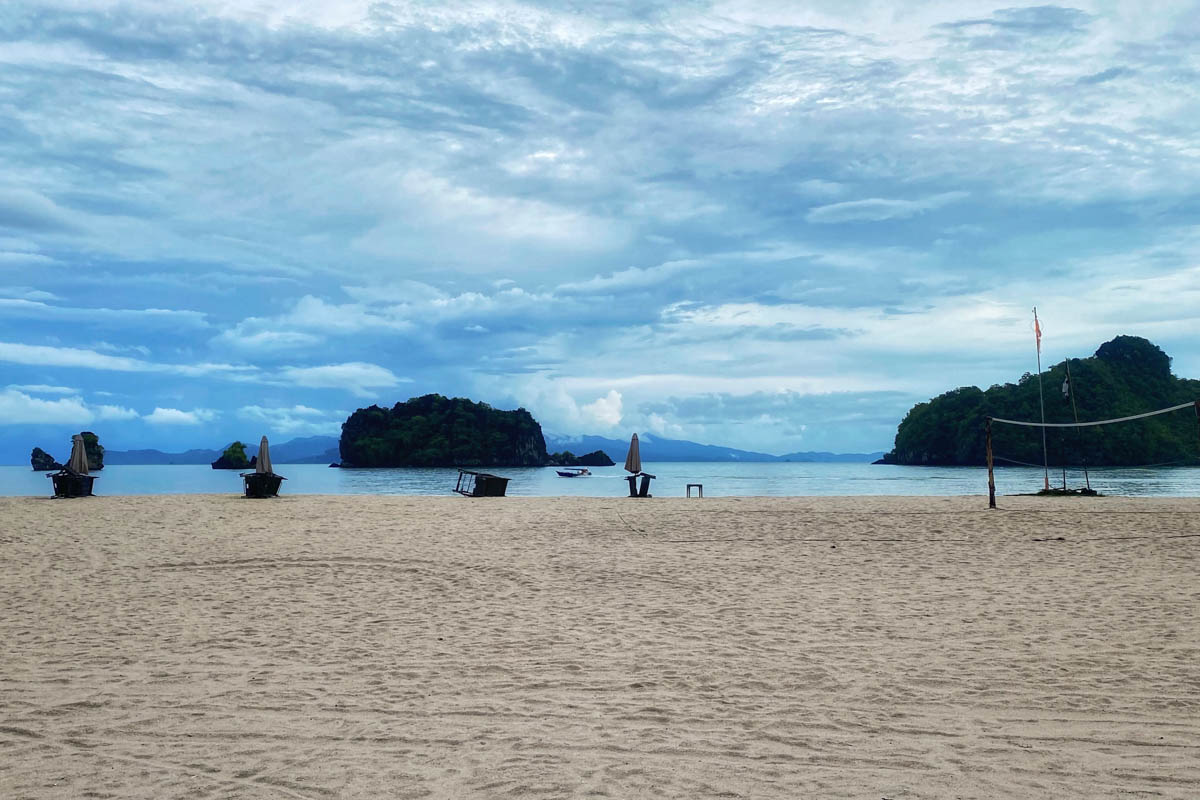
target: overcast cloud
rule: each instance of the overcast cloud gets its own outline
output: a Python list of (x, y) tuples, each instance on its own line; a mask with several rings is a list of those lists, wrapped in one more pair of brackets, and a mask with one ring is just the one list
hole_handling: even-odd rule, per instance
[(0, 458), (14, 463), (88, 425), (112, 449), (214, 447), (235, 438), (335, 433), (347, 410), (436, 391), (531, 410), (549, 433), (624, 435), (637, 431), (772, 452), (889, 450), (896, 426), (911, 404), (959, 385), (1004, 382), (1034, 368), (1029, 308), (1039, 306), (1047, 361), (1088, 354), (1118, 333), (1147, 336), (1174, 356), (1176, 373), (1200, 378), (1200, 3), (1097, 1), (1029, 6), (976, 2), (726, 2), (601, 4), (463, 3), (16, 0), (0, 11)]

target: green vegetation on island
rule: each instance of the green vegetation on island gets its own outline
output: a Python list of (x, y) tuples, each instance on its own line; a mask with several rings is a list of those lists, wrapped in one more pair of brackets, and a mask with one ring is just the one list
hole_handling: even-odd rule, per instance
[(596, 450), (590, 453), (579, 456), (575, 456), (570, 450), (549, 454), (548, 464), (555, 466), (590, 467), (603, 467), (614, 466), (615, 462), (602, 450)]
[(84, 441), (85, 451), (88, 463), (89, 472), (94, 472), (102, 470), (104, 466), (104, 458), (105, 448), (99, 444), (98, 436), (94, 433), (89, 431), (83, 431), (81, 435)]
[(547, 464), (548, 456), (541, 427), (527, 410), (504, 411), (464, 398), (449, 398), (436, 394), (429, 394), (396, 404), (390, 409), (374, 405), (356, 410), (343, 424), (339, 448), (343, 467), (411, 467), (457, 466), (468, 467), (515, 466), (541, 466)]
[[(1120, 336), (1102, 345), (1091, 358), (1069, 359), (1071, 380), (1070, 395), (1063, 391), (1067, 368), (1061, 363), (1042, 371), (1046, 423), (1074, 423), (1070, 396), (1074, 397), (1080, 421), (1094, 421), (1136, 415), (1200, 399), (1200, 380), (1179, 379), (1170, 373), (1170, 357), (1154, 344), (1140, 337)], [(913, 407), (898, 426), (894, 450), (883, 457), (882, 463), (911, 465), (974, 466), (985, 464), (985, 421), (987, 417), (1040, 422), (1038, 376), (1026, 373), (1015, 383), (994, 385), (985, 391), (973, 386), (956, 389)], [(1196, 414), (1186, 409), (1128, 423), (1082, 428), (1048, 429), (1046, 444), (1051, 465), (1128, 466), (1175, 463), (1196, 463), (1200, 458), (1200, 439)], [(1036, 428), (993, 424), (993, 443), (998, 465), (1015, 462), (1039, 465), (1043, 463), (1041, 432)]]
[(211, 463), (212, 469), (245, 469), (253, 467), (257, 461), (256, 457), (248, 458), (245, 451), (245, 445), (239, 441), (233, 441), (223, 452), (219, 458)]

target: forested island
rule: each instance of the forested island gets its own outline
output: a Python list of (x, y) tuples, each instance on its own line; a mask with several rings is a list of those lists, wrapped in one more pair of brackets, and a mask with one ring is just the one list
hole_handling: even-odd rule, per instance
[[(1066, 361), (1042, 371), (1046, 422), (1073, 423), (1072, 396), (1081, 422), (1136, 415), (1200, 399), (1200, 380), (1176, 378), (1171, 372), (1171, 359), (1162, 349), (1142, 337), (1120, 336), (1100, 346), (1092, 357), (1069, 360), (1071, 383), (1064, 389), (1067, 371)], [(1017, 382), (991, 386), (985, 391), (973, 386), (959, 388), (914, 406), (899, 425), (894, 448), (879, 463), (912, 465), (973, 466), (985, 464), (985, 419), (991, 417), (1028, 421), (1040, 421), (1038, 376), (1026, 373)], [(1196, 412), (1185, 410), (1121, 424), (1083, 428), (1047, 429), (1046, 447), (1051, 465), (1130, 466), (1169, 464), (1194, 464), (1200, 462), (1200, 436)], [(1020, 462), (1036, 465), (1044, 463), (1040, 429), (994, 424), (993, 443), (998, 465)]]
[(434, 393), (396, 404), (389, 409), (374, 405), (356, 410), (343, 424), (339, 447), (343, 467), (424, 467), (447, 466), (478, 467), (509, 466), (544, 466), (550, 461), (541, 427), (527, 410), (504, 411), (464, 398), (448, 398)]
[(225, 449), (220, 457), (211, 463), (211, 469), (227, 469), (231, 470), (242, 469), (253, 469), (257, 463), (257, 455), (247, 457), (244, 444), (240, 441), (234, 441)]
[(615, 462), (602, 450), (597, 450), (577, 457), (569, 450), (549, 454), (548, 465), (555, 466), (588, 467), (602, 467), (615, 466)]

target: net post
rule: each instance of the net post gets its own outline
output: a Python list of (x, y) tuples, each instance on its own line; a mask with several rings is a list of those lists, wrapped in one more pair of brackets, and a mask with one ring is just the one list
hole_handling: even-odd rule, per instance
[[(989, 500), (989, 508), (996, 508), (993, 456), (992, 433), (992, 418), (987, 416), (985, 425), (986, 457), (988, 476)], [(1197, 413), (1200, 414), (1200, 400), (1197, 403)]]
[(1194, 404), (1195, 411), (1196, 411), (1198, 426), (1198, 435), (1200, 435), (1200, 399), (1197, 399)]

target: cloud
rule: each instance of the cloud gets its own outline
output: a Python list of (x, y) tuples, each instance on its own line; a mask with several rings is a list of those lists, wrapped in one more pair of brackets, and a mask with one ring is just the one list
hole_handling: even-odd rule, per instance
[[(401, 332), (413, 330), (413, 324), (406, 316), (410, 310), (407, 305), (384, 305), (360, 303), (334, 304), (312, 295), (304, 295), (296, 300), (289, 311), (274, 317), (249, 317), (212, 339), (213, 343), (245, 351), (263, 350), (276, 351), (304, 349), (319, 343), (329, 336), (348, 336), (367, 331), (390, 331)], [(365, 289), (355, 289), (356, 292), (365, 296), (370, 293)]]
[(1125, 67), (1113, 67), (1103, 71), (1085, 76), (1078, 79), (1077, 83), (1085, 85), (1092, 85), (1107, 82), (1123, 76), (1132, 75), (1136, 74), (1135, 71)]
[(643, 289), (661, 284), (684, 272), (699, 267), (699, 262), (691, 260), (668, 262), (654, 267), (644, 268), (633, 267), (605, 276), (595, 276), (585, 281), (560, 284), (554, 292), (561, 295), (580, 294), (608, 294)]
[(361, 305), (353, 304), (335, 305), (310, 295), (306, 295), (298, 300), (289, 313), (283, 316), (278, 322), (287, 325), (292, 325), (305, 329), (329, 333), (355, 333), (369, 327), (403, 330), (411, 327), (411, 323), (405, 320), (366, 310)]
[(157, 365), (131, 358), (105, 355), (91, 350), (78, 348), (32, 345), (10, 342), (0, 342), (0, 361), (38, 366), (78, 367), (126, 372), (146, 372), (158, 369)]
[(48, 300), (59, 300), (60, 298), (52, 293), (27, 287), (8, 286), (10, 287), (0, 287), (0, 296), (17, 298), (25, 300), (43, 301)]
[(116, 344), (101, 340), (92, 342), (91, 345), (95, 350), (101, 351), (121, 353), (122, 352), (134, 352), (146, 357), (150, 357), (151, 353), (150, 348), (142, 344)]
[[(357, 286), (346, 289), (362, 302), (333, 304), (307, 296), (276, 317), (249, 317), (212, 341), (217, 344), (237, 347), (240, 352), (251, 354), (254, 350), (232, 342), (265, 336), (262, 353), (288, 351), (316, 358), (318, 353), (343, 352), (347, 347), (358, 348), (363, 341), (387, 341), (392, 349), (406, 353), (406, 369), (450, 361), (480, 361), (483, 354), (478, 345), (480, 333), (489, 333), (489, 362), (499, 358), (508, 340), (570, 319), (572, 325), (582, 325), (592, 318), (612, 319), (612, 310), (567, 298), (527, 291), (517, 286), (485, 287), (479, 291), (445, 292), (415, 282), (403, 290), (385, 283), (377, 293), (372, 286)], [(395, 302), (400, 293), (406, 300)]]
[(374, 390), (394, 387), (411, 379), (400, 378), (386, 368), (373, 364), (362, 362), (349, 362), (347, 363), (308, 367), (286, 367), (278, 371), (278, 378), (285, 382), (303, 387), (329, 389), (342, 389), (360, 397), (372, 397), (378, 393)]
[[(348, 296), (364, 304), (386, 304), (409, 305), (425, 304), (446, 299), (447, 293), (427, 283), (413, 280), (399, 280), (370, 285), (346, 285), (341, 288)], [(496, 283), (513, 284), (510, 280)]]
[(9, 389), (25, 392), (29, 392), (41, 394), (53, 394), (76, 395), (80, 393), (80, 389), (70, 387), (40, 384), (17, 385), (13, 384), (8, 386)]
[(250, 405), (239, 408), (237, 412), (238, 418), (263, 425), (269, 430), (284, 434), (331, 435), (338, 434), (347, 414), (336, 412), (330, 412), (298, 404), (290, 407), (282, 407), (274, 408), (257, 405)]
[(11, 388), (0, 391), (0, 424), (9, 425), (27, 424), (31, 425), (50, 424), (85, 424), (94, 420), (95, 416), (86, 406), (80, 397), (68, 397), (55, 400), (39, 399)]
[(105, 405), (90, 407), (78, 395), (49, 400), (33, 397), (18, 389), (25, 388), (36, 391), (50, 389), (55, 393), (66, 391), (63, 387), (10, 387), (0, 391), (0, 425), (87, 424), (97, 420), (119, 420), (136, 418), (138, 414), (133, 410), (117, 406)]
[(806, 217), (807, 222), (829, 224), (857, 221), (882, 221), (892, 219), (904, 219), (936, 209), (965, 198), (968, 194), (959, 190), (935, 195), (918, 200), (895, 200), (876, 198), (842, 202), (811, 208)]
[(594, 422), (604, 428), (613, 428), (620, 424), (622, 419), (622, 394), (614, 390), (610, 390), (607, 395), (581, 407), (583, 413), (590, 416)]
[(29, 233), (68, 232), (75, 230), (75, 225), (68, 212), (40, 193), (26, 189), (0, 189), (0, 230), (7, 228), (16, 231)]
[(253, 379), (258, 369), (247, 365), (238, 365), (215, 362), (204, 362), (192, 364), (169, 364), (152, 362), (121, 356), (110, 356), (89, 349), (26, 344), (0, 341), (0, 361), (36, 366), (73, 367), (121, 372), (178, 374), (193, 377), (215, 376), (230, 380), (244, 380)]
[(947, 35), (959, 39), (974, 49), (1010, 50), (1037, 44), (1049, 46), (1071, 41), (1083, 36), (1095, 17), (1078, 9), (1049, 5), (998, 9), (988, 18), (968, 19), (939, 24), (937, 28)]
[(321, 336), (297, 331), (251, 330), (258, 320), (251, 318), (240, 323), (234, 328), (224, 331), (212, 340), (213, 342), (247, 352), (264, 353), (307, 348), (322, 341)]
[(23, 299), (0, 298), (0, 312), (14, 318), (20, 317), (59, 320), (69, 320), (77, 323), (88, 324), (123, 322), (177, 327), (182, 326), (201, 328), (208, 327), (204, 313), (194, 311), (152, 308), (142, 309), (120, 309), (55, 306), (43, 302)]
[(41, 254), (28, 252), (6, 252), (0, 251), (0, 269), (9, 266), (20, 266), (24, 267), (33, 266), (49, 266), (57, 263), (54, 259)]
[(195, 409), (188, 411), (172, 408), (157, 407), (149, 414), (145, 415), (144, 419), (153, 425), (172, 426), (195, 426), (215, 420), (218, 416), (217, 411), (205, 409)]
[(141, 417), (135, 410), (124, 407), (112, 405), (97, 405), (93, 409), (97, 419), (111, 421), (135, 419)]
[[(614, 241), (623, 241), (628, 235), (624, 225), (585, 211), (534, 198), (490, 193), (473, 186), (455, 183), (452, 179), (422, 170), (414, 170), (400, 177), (400, 188), (410, 204), (409, 211), (419, 221), (434, 225), (466, 226), (477, 234), (501, 240), (525, 241), (557, 248), (586, 250), (611, 247)], [(360, 246), (371, 250), (391, 238), (395, 223), (386, 223), (367, 233), (360, 241)]]
[[(665, 426), (664, 434), (703, 442), (728, 440), (730, 430), (748, 430), (741, 438), (744, 448), (778, 455), (799, 451), (846, 451), (854, 448), (861, 452), (889, 449), (898, 421), (917, 398), (903, 392), (881, 391), (813, 393), (785, 391), (757, 391), (749, 394), (707, 393), (684, 397), (674, 396), (641, 403), (633, 414), (647, 420), (650, 431)], [(671, 425), (667, 420), (684, 420), (682, 424)]]

